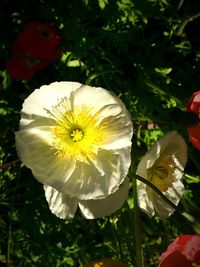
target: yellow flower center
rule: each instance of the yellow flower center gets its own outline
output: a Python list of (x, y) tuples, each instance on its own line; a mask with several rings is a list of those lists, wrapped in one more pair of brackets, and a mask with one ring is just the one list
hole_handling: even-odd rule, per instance
[(91, 107), (85, 105), (77, 106), (73, 105), (68, 98), (64, 98), (48, 112), (55, 121), (55, 125), (52, 130), (52, 144), (56, 154), (62, 157), (66, 156), (71, 156), (73, 159), (85, 162), (87, 163), (89, 160), (93, 159), (103, 141), (106, 137), (106, 130), (108, 123), (102, 123), (99, 114), (93, 114)]
[(77, 129), (72, 130), (72, 132), (70, 134), (71, 139), (75, 142), (78, 142), (82, 140), (84, 136), (84, 134), (82, 130), (77, 128)]
[(147, 172), (147, 179), (152, 183), (161, 191), (166, 191), (173, 182), (174, 180), (174, 172), (176, 168), (176, 164), (173, 157), (171, 155), (160, 162), (154, 164)]
[(195, 267), (200, 267), (200, 264), (194, 263), (192, 263), (192, 266)]

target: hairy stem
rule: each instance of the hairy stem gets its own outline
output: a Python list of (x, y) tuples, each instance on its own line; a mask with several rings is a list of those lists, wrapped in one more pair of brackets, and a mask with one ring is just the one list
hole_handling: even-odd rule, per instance
[(144, 266), (143, 259), (142, 239), (141, 236), (140, 219), (138, 203), (137, 195), (137, 191), (136, 176), (133, 176), (133, 191), (134, 209), (134, 229), (135, 237), (136, 255), (136, 266), (138, 267), (142, 267)]

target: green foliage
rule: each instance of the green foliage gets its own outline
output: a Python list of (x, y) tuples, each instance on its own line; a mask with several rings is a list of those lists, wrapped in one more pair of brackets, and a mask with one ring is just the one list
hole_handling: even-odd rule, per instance
[[(104, 0), (56, 1), (52, 0), (18, 1), (0, 0), (0, 30), (1, 34), (0, 51), (0, 162), (0, 266), (16, 266), (20, 267), (35, 266), (39, 267), (52, 266), (81, 266), (88, 261), (99, 258), (110, 257), (122, 260), (135, 267), (135, 245), (133, 227), (133, 211), (134, 207), (131, 188), (128, 200), (120, 211), (109, 217), (87, 221), (77, 212), (75, 219), (68, 221), (59, 220), (49, 211), (41, 184), (34, 179), (30, 171), (22, 165), (18, 159), (15, 148), (14, 133), (18, 128), (21, 106), (24, 100), (34, 89), (57, 80), (77, 81), (86, 84), (106, 88), (115, 92), (124, 102), (131, 114), (134, 126), (133, 147), (132, 153), (135, 165), (159, 136), (167, 131), (177, 129), (184, 137), (189, 147), (189, 156), (183, 180), (186, 187), (180, 206), (183, 210), (183, 216), (176, 211), (167, 221), (162, 221), (156, 216), (151, 220), (141, 212), (142, 239), (146, 266), (151, 267), (158, 266), (159, 256), (176, 236), (183, 233), (200, 233), (200, 204), (199, 151), (194, 149), (188, 139), (187, 125), (199, 121), (186, 113), (186, 103), (191, 94), (199, 89), (200, 79), (200, 41), (198, 34), (200, 24), (199, 15), (200, 8), (198, 1), (146, 0)], [(39, 71), (28, 81), (15, 81), (6, 71), (6, 62), (10, 55), (10, 45), (26, 23), (33, 20), (51, 22), (59, 29), (64, 51), (61, 59)]]

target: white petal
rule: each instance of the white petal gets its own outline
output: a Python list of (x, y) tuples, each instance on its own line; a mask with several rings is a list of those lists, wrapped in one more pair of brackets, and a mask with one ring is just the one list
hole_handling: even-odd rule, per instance
[[(123, 105), (121, 101), (119, 106), (119, 101), (117, 97), (111, 92), (102, 88), (98, 87), (91, 87), (86, 85), (82, 85), (79, 89), (74, 92), (74, 105), (77, 106), (85, 105), (93, 107), (92, 111), (95, 113), (99, 111), (106, 106), (118, 103), (118, 105), (114, 107), (116, 108), (111, 108), (109, 112), (109, 115), (114, 114), (112, 115), (116, 115), (116, 112), (120, 114)], [(108, 114), (108, 109), (107, 112)]]
[(75, 198), (71, 198), (66, 195), (65, 195), (53, 188), (54, 187), (44, 185), (45, 195), (47, 201), (50, 209), (53, 214), (62, 219), (70, 219), (74, 217), (78, 204), (78, 200)]
[(38, 119), (42, 117), (49, 117), (49, 115), (46, 110), (46, 109), (51, 110), (52, 106), (58, 103), (58, 101), (64, 97), (70, 97), (71, 92), (75, 90), (81, 86), (81, 84), (80, 83), (72, 82), (54, 82), (49, 85), (45, 85), (35, 90), (28, 96), (24, 102), (22, 111), (21, 112), (21, 118), (20, 125), (21, 129), (29, 123), (34, 120)]
[(51, 141), (49, 135), (50, 127), (39, 127), (37, 128), (33, 128), (16, 132), (16, 146), (18, 154), (22, 162), (28, 167), (32, 170), (33, 174), (41, 183), (53, 186), (59, 190), (63, 185), (65, 181), (71, 174), (74, 170), (75, 166), (75, 162), (71, 158), (66, 156), (63, 158), (56, 156), (56, 155), (51, 146)]
[(160, 146), (160, 155), (158, 161), (159, 162), (163, 160), (165, 158), (170, 155), (174, 156), (174, 157), (179, 165), (180, 169), (182, 169), (183, 170), (187, 160), (187, 146), (183, 138), (179, 133), (175, 131), (171, 131), (171, 132), (166, 133), (158, 142)]
[(121, 113), (120, 115), (112, 116), (108, 116), (107, 118), (103, 119), (101, 123), (109, 125), (109, 127), (105, 128), (104, 133), (106, 137), (103, 141), (102, 145), (100, 147), (104, 149), (119, 149), (125, 147), (131, 146), (131, 142), (133, 131), (132, 123), (128, 114), (126, 113)]
[(165, 193), (164, 191), (164, 195), (166, 195), (166, 197), (172, 201), (175, 205), (179, 205), (178, 204), (183, 194), (184, 190), (184, 186), (182, 182), (178, 179), (176, 179), (175, 182), (174, 181), (172, 185)]
[[(156, 211), (161, 218), (166, 218), (170, 216), (174, 211), (174, 208), (168, 204), (167, 205), (166, 201), (161, 198), (157, 193), (152, 191), (152, 199), (154, 207)], [(182, 196), (184, 189), (184, 185), (179, 181), (181, 180), (176, 180), (172, 185), (167, 191), (163, 193), (173, 204), (178, 205), (179, 202)]]
[(137, 167), (136, 174), (144, 178), (147, 178), (147, 170), (152, 167), (159, 156), (160, 154), (160, 147), (157, 141), (152, 147), (141, 159)]
[(138, 200), (138, 204), (141, 210), (146, 213), (149, 217), (152, 217), (155, 213), (153, 203), (151, 197), (147, 192), (148, 192), (147, 187), (147, 185), (139, 181), (137, 181), (137, 186)]
[(108, 196), (107, 198), (99, 200), (79, 200), (79, 206), (84, 216), (88, 219), (93, 219), (95, 218), (107, 216), (113, 213), (119, 209), (120, 209), (126, 199), (128, 195), (129, 187), (129, 180), (126, 178), (123, 183), (116, 192)]
[(179, 166), (178, 167), (183, 170), (187, 160), (187, 146), (184, 140), (181, 135), (177, 132), (176, 131), (172, 131), (167, 133), (155, 143), (154, 144), (151, 149), (147, 152), (138, 165), (136, 173), (140, 176), (144, 178), (147, 178), (147, 169), (151, 168), (154, 164), (157, 164), (163, 160), (170, 155), (170, 156), (174, 156), (174, 157), (178, 162)]
[(83, 162), (76, 162), (76, 167), (69, 179), (65, 181), (65, 186), (61, 189), (63, 193), (65, 193), (71, 197), (76, 197), (83, 200), (94, 199), (99, 199), (104, 198), (116, 191), (127, 175), (130, 164), (130, 152), (127, 148), (114, 151), (100, 150), (97, 156), (95, 161), (88, 164)]

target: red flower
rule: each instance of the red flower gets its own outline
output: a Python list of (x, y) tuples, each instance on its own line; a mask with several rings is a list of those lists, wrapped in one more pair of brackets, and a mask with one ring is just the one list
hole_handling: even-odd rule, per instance
[(190, 98), (187, 105), (187, 109), (189, 112), (193, 112), (197, 114), (198, 115), (200, 115), (200, 91), (198, 91), (194, 93), (193, 94)]
[(26, 80), (30, 79), (35, 72), (41, 69), (42, 69), (50, 64), (50, 62), (46, 62), (44, 61), (40, 62), (39, 60), (35, 60), (31, 58), (27, 57), (22, 57), (20, 58), (14, 57), (7, 61), (7, 70), (14, 79), (19, 80)]
[[(192, 112), (196, 113), (199, 117), (200, 119), (200, 91), (198, 91), (194, 93), (193, 94), (189, 100), (187, 106), (187, 108), (188, 112)], [(195, 125), (197, 126), (189, 127), (188, 129), (188, 133), (191, 141), (194, 147), (200, 150), (200, 125)]]
[(26, 25), (26, 26), (24, 31), (18, 35), (11, 48), (12, 52), (16, 55), (24, 55), (29, 56), (35, 59), (46, 60), (55, 60), (59, 58), (61, 53), (61, 49), (57, 48), (60, 43), (60, 37), (57, 32), (55, 27), (52, 25), (48, 23), (35, 22), (31, 22)]
[(175, 239), (168, 247), (166, 252), (164, 252), (161, 256), (161, 261), (159, 265), (159, 267), (200, 267), (200, 235), (181, 235)]
[(61, 49), (58, 47), (60, 43), (61, 39), (57, 32), (56, 28), (52, 25), (48, 23), (34, 22), (29, 22), (26, 26), (24, 31), (19, 34), (11, 46), (11, 50), (13, 57), (7, 61), (7, 69), (10, 74), (14, 79), (21, 80), (26, 80), (30, 79), (33, 74), (37, 71), (49, 65), (52, 61), (56, 60), (60, 57), (61, 53)]
[(197, 126), (189, 127), (188, 129), (188, 133), (191, 141), (193, 145), (196, 149), (200, 150), (200, 125), (195, 125)]

